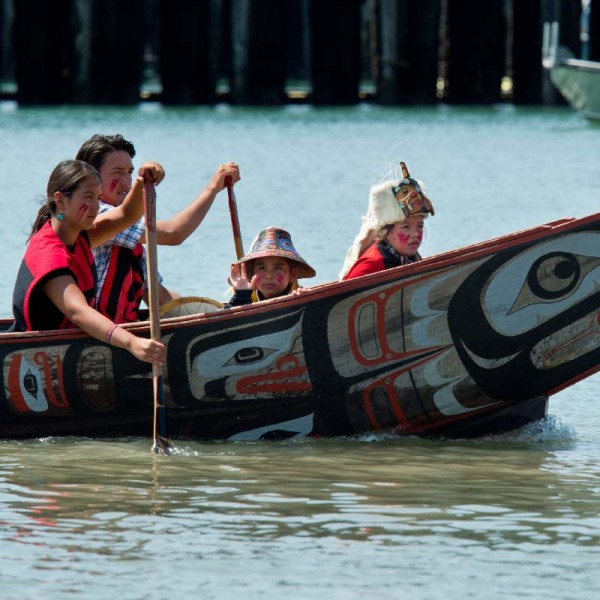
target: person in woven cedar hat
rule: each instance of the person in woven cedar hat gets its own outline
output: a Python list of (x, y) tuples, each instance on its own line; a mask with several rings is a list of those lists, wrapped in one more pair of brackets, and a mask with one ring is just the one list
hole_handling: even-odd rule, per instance
[(425, 217), (435, 214), (422, 182), (411, 177), (405, 164), (400, 162), (403, 177), (400, 181), (390, 180), (371, 187), (367, 215), (362, 217), (362, 228), (349, 249), (339, 276), (340, 280), (346, 280), (398, 266), (412, 263), (422, 259), (418, 251), (423, 239)]
[(228, 281), (234, 291), (234, 295), (224, 308), (243, 305), (263, 300), (284, 296), (299, 289), (298, 278), (310, 278), (315, 276), (316, 272), (300, 255), (295, 248), (289, 232), (280, 228), (271, 226), (259, 232), (252, 244), (250, 251), (237, 262), (231, 266), (231, 272)]

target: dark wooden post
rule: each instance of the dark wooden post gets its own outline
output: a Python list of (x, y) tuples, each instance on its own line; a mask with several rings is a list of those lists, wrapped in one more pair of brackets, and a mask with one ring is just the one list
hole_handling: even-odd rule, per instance
[(542, 94), (542, 77), (543, 73), (541, 52), (542, 28), (542, 17), (540, 0), (511, 0), (513, 19), (513, 41), (511, 55), (513, 87), (512, 99), (515, 104), (536, 104), (541, 102)]
[(162, 102), (166, 104), (207, 104), (215, 102), (216, 68), (211, 35), (211, 0), (160, 0), (159, 11), (160, 41), (160, 62), (163, 91)]
[(379, 5), (380, 57), (378, 70), (377, 93), (379, 102), (384, 105), (426, 103), (436, 103), (436, 85), (438, 74), (439, 23), (440, 13), (439, 0), (380, 0)]
[(287, 4), (279, 0), (231, 0), (232, 69), (231, 88), (231, 101), (235, 104), (262, 105), (279, 105), (285, 102), (285, 87), (287, 72)]
[(506, 26), (503, 8), (503, 0), (447, 0), (447, 87), (444, 101), (455, 104), (493, 103), (501, 100), (500, 89), (501, 80), (505, 73), (505, 56)]
[(0, 0), (0, 79), (10, 79), (14, 78), (14, 68), (13, 41), (12, 28), (14, 17), (12, 0), (10, 3), (5, 0)]
[(379, 0), (378, 13), (379, 52), (377, 64), (377, 100), (384, 105), (390, 105), (401, 104), (407, 97), (402, 93), (408, 91), (408, 81), (403, 82), (408, 66), (403, 50), (404, 43), (409, 29), (406, 17), (407, 8), (407, 2), (400, 0)]
[[(559, 5), (558, 17), (560, 28), (560, 44), (568, 48), (578, 59), (581, 55), (580, 30), (581, 8), (581, 0), (555, 0)], [(600, 19), (600, 15), (596, 13), (596, 18)]]
[(357, 103), (360, 81), (360, 0), (311, 0), (309, 10), (311, 53), (312, 103), (316, 105), (345, 105)]
[[(541, 80), (541, 103), (547, 105), (552, 105), (560, 103), (566, 103), (552, 82), (548, 71), (543, 68)], [(540, 20), (542, 24), (549, 23), (558, 22), (560, 18), (560, 8), (559, 4), (560, 0), (540, 0)]]
[(287, 0), (288, 8), (288, 78), (296, 81), (306, 83), (309, 78), (310, 60), (309, 56), (308, 15), (308, 5), (310, 0)]
[(42, 0), (16, 0), (14, 6), (14, 34), (17, 100), (22, 105), (51, 104), (66, 102), (70, 93), (72, 54), (72, 42), (74, 31), (71, 15), (71, 0), (56, 0), (49, 2)]
[(590, 28), (590, 60), (596, 61), (600, 61), (600, 0), (592, 0), (591, 5)]
[(73, 99), (75, 102), (95, 104), (135, 104), (139, 102), (143, 68), (144, 23), (143, 12), (144, 5), (143, 0), (73, 0), (78, 21), (76, 47), (78, 58), (75, 76), (75, 91)]

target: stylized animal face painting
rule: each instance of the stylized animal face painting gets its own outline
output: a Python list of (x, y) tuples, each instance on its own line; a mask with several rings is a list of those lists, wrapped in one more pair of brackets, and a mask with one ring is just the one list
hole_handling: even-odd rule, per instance
[(304, 361), (301, 337), (302, 313), (298, 311), (283, 317), (270, 317), (260, 322), (204, 335), (190, 345), (189, 358), (189, 375), (192, 392), (198, 398), (232, 399), (271, 398), (293, 393), (308, 393), (311, 387)]
[[(471, 272), (484, 262), (480, 260), (469, 264), (452, 267), (430, 274), (419, 275), (390, 283), (339, 302), (329, 314), (328, 341), (334, 368), (343, 379), (338, 388), (347, 388), (346, 415), (357, 430), (403, 426), (423, 425), (484, 408), (497, 402), (477, 388), (455, 352), (447, 323), (447, 312), (452, 293)], [(338, 335), (340, 323), (347, 323), (347, 336)]]
[(493, 257), (469, 276), (455, 294), (449, 309), (449, 324), (458, 351), (468, 371), (481, 387), (500, 398), (520, 399), (530, 397), (562, 384), (577, 374), (595, 366), (600, 359), (600, 327), (598, 322), (600, 302), (600, 234), (595, 232), (578, 232), (542, 243), (522, 251), (516, 250)]
[(111, 349), (97, 344), (89, 344), (83, 350), (73, 349), (71, 345), (58, 344), (42, 348), (21, 348), (4, 356), (3, 361), (3, 371), (7, 400), (12, 409), (18, 413), (47, 413), (53, 416), (69, 414), (73, 412), (72, 406), (84, 406), (89, 410), (101, 412), (113, 409), (115, 401), (111, 355)]
[[(501, 407), (505, 403), (542, 396), (600, 363), (600, 233), (580, 232), (536, 243), (527, 248), (498, 249), (497, 253), (430, 273), (415, 274), (347, 298), (337, 303), (329, 314), (328, 336), (332, 365), (340, 378), (338, 389), (345, 389), (345, 415), (356, 430), (396, 426), (425, 429), (472, 412)], [(347, 337), (338, 334), (342, 323), (348, 324)]]

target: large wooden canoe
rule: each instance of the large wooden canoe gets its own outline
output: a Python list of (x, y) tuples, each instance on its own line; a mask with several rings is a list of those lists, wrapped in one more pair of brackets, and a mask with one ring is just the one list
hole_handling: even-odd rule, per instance
[[(165, 383), (169, 435), (198, 439), (260, 439), (297, 435), (346, 435), (378, 430), (392, 430), (400, 434), (436, 435), (468, 437), (516, 428), (546, 415), (548, 397), (600, 369), (600, 214), (581, 219), (565, 219), (365, 277), (308, 288), (300, 294), (243, 307), (163, 320), (160, 327), (168, 349)], [(78, 331), (0, 333), (3, 386), (0, 401), (0, 438), (65, 435), (115, 436), (152, 434), (152, 369), (123, 350), (113, 348)], [(138, 335), (149, 336), (149, 323), (143, 322), (129, 326)]]

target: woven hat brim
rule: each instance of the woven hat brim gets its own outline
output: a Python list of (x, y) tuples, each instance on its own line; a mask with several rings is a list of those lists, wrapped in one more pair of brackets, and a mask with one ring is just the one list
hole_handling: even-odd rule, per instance
[[(272, 257), (280, 257), (292, 261), (298, 269), (298, 278), (311, 278), (316, 276), (316, 271), (298, 255), (289, 252), (271, 249), (261, 252), (252, 253), (245, 256), (238, 261), (238, 263), (247, 263), (255, 260), (259, 258)], [(252, 272), (253, 270), (253, 264), (252, 266)]]

